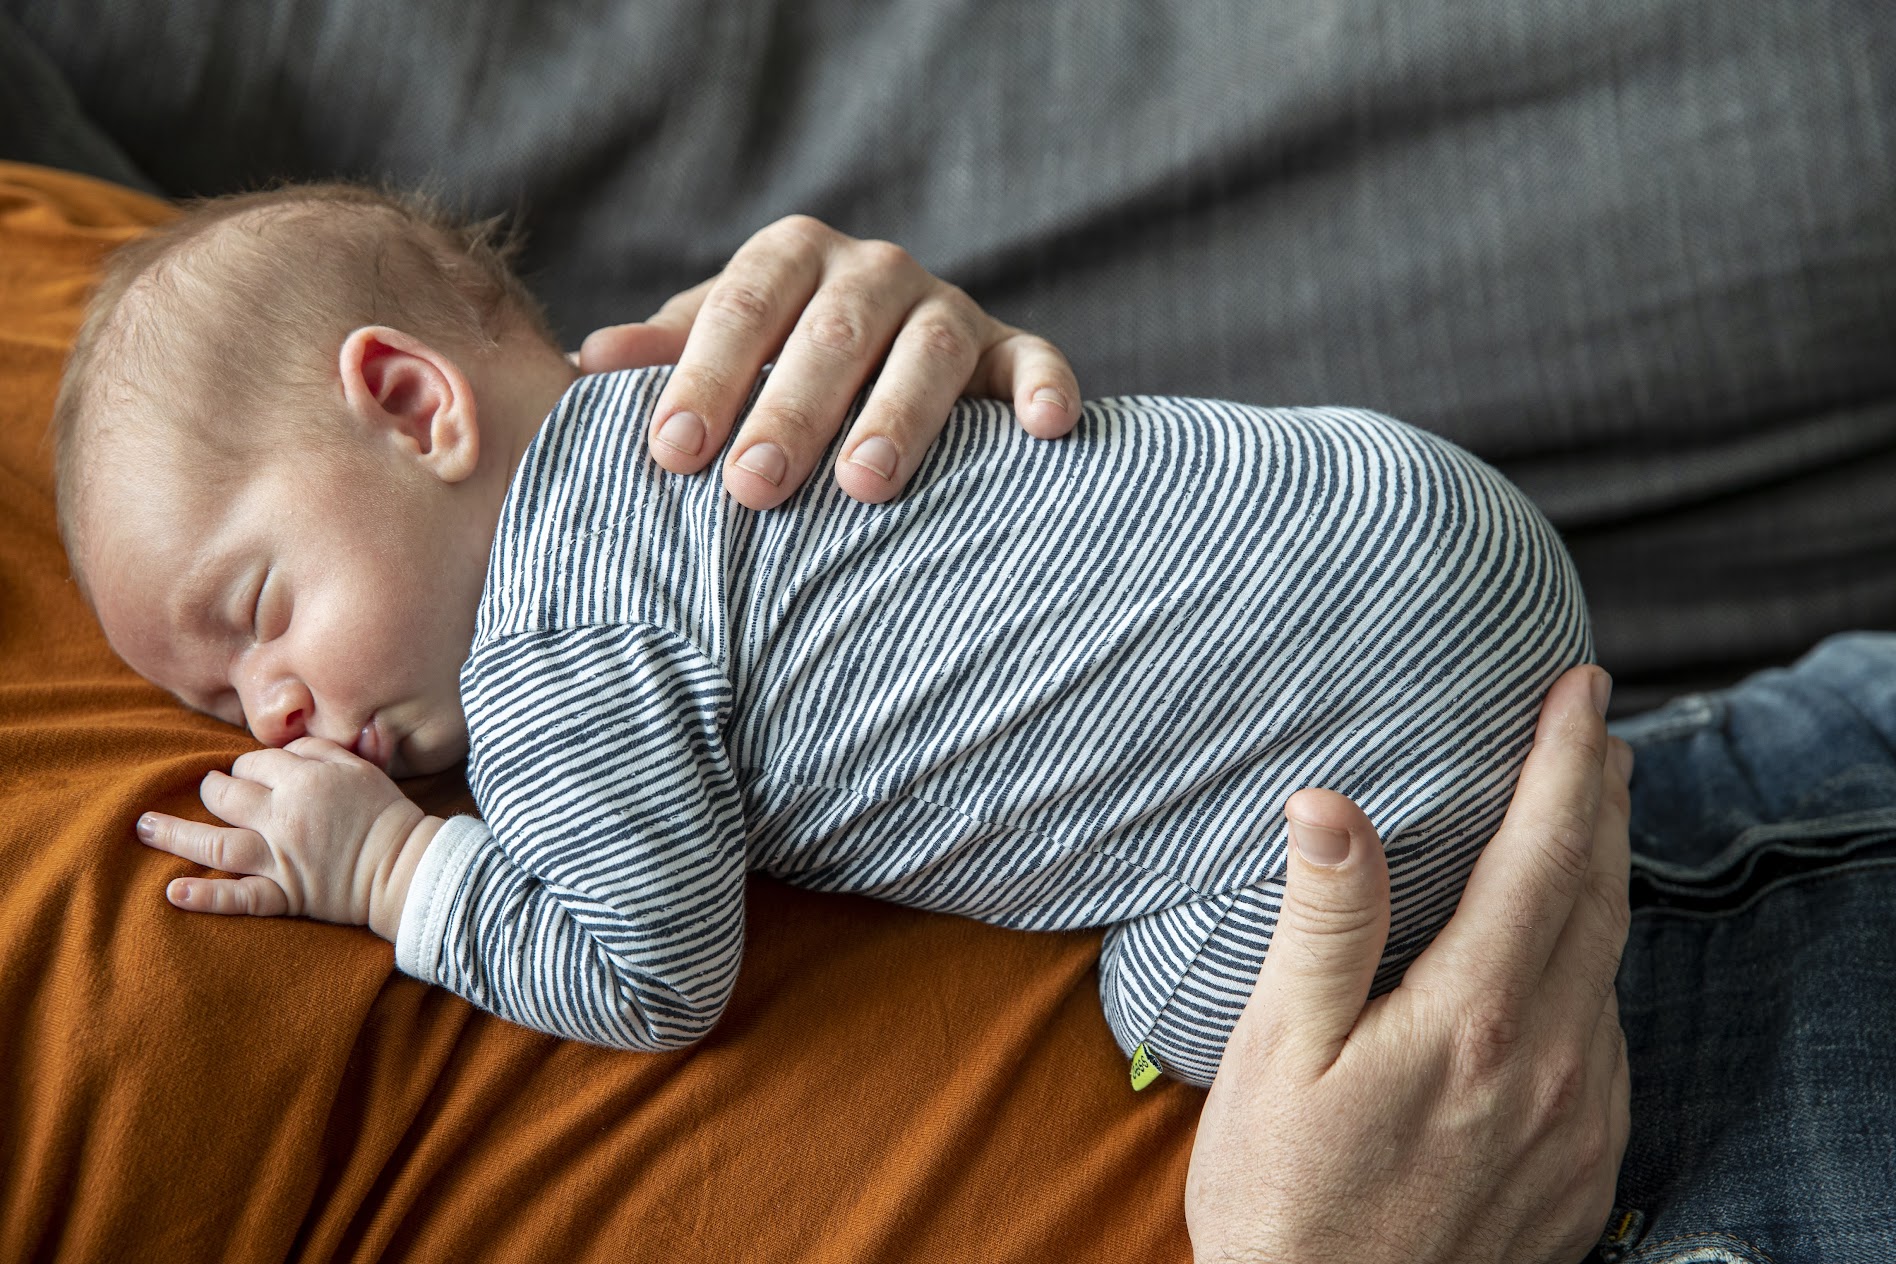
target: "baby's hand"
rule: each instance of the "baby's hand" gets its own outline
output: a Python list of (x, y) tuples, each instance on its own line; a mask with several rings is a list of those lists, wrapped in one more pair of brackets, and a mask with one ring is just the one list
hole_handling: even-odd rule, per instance
[(295, 915), (348, 924), (367, 925), (392, 942), (398, 929), (409, 878), (440, 822), (409, 801), (381, 769), (328, 740), (304, 736), (282, 748), (249, 752), (235, 760), (230, 776), (214, 770), (203, 779), (200, 794), (207, 809), (234, 828), (203, 824), (156, 813), (141, 815), (136, 831), (144, 843), (215, 869), (246, 875), (235, 879), (177, 878), (168, 885), (167, 897), (178, 908), (203, 912), (265, 916)]

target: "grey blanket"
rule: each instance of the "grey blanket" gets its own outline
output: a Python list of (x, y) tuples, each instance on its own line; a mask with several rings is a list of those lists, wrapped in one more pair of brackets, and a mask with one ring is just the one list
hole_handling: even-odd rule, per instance
[(1496, 462), (1546, 508), (1576, 554), (1597, 622), (1600, 653), (1632, 706), (1782, 659), (1839, 627), (1896, 627), (1896, 11), (1887, 0), (1247, 0), (1103, 4), (1098, 0), (641, 0), (458, 0), (135, 4), (0, 0), (0, 153), (53, 160), (185, 194), (338, 173), (430, 182), (475, 210), (515, 212), (533, 235), (527, 266), (565, 336), (641, 314), (714, 270), (751, 231), (792, 210), (904, 244), (1003, 318), (1049, 335), (1071, 356), (1087, 393), (1160, 392), (1375, 407), (1438, 431)]

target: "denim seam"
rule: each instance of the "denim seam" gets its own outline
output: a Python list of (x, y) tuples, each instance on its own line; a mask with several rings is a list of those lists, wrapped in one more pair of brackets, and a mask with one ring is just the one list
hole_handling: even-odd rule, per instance
[(1699, 921), (1717, 921), (1747, 911), (1768, 895), (1790, 886), (1871, 870), (1896, 867), (1896, 857), (1868, 857), (1780, 878), (1762, 887), (1739, 904), (1713, 911), (1678, 908), (1647, 904), (1632, 911), (1635, 918), (1647, 916), (1667, 916)]
[(1692, 694), (1673, 699), (1665, 707), (1613, 723), (1609, 728), (1613, 734), (1633, 743), (1673, 740), (1699, 731), (1719, 721), (1726, 710), (1722, 698), (1706, 694)]
[(1774, 844), (1896, 830), (1896, 808), (1876, 808), (1845, 814), (1748, 826), (1710, 860), (1689, 865), (1679, 865), (1635, 852), (1632, 863), (1635, 868), (1668, 881), (1691, 883), (1692, 876), (1739, 868), (1749, 858)]

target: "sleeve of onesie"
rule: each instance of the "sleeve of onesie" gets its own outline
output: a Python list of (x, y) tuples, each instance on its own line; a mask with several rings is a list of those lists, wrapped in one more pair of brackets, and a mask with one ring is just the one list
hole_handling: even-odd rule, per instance
[(708, 1032), (732, 991), (742, 951), (745, 856), (740, 794), (720, 734), (730, 706), (730, 684), (714, 664), (686, 640), (653, 626), (616, 624), (506, 636), (480, 646), (463, 671), (462, 691), (470, 728), (469, 780), (486, 822), (458, 817), (440, 830), (414, 875), (397, 936), (397, 963), (407, 974), (444, 986), (507, 1019), (550, 1033), (614, 1047), (652, 1051), (682, 1047)]

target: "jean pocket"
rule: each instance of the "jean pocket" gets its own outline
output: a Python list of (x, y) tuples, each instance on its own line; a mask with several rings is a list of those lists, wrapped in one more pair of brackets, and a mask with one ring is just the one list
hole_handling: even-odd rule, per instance
[(1630, 896), (1634, 908), (1711, 918), (1739, 912), (1774, 890), (1793, 883), (1850, 869), (1896, 863), (1896, 806), (1808, 820), (1757, 826), (1742, 831), (1720, 852), (1705, 863), (1677, 864), (1642, 852), (1633, 857)]

